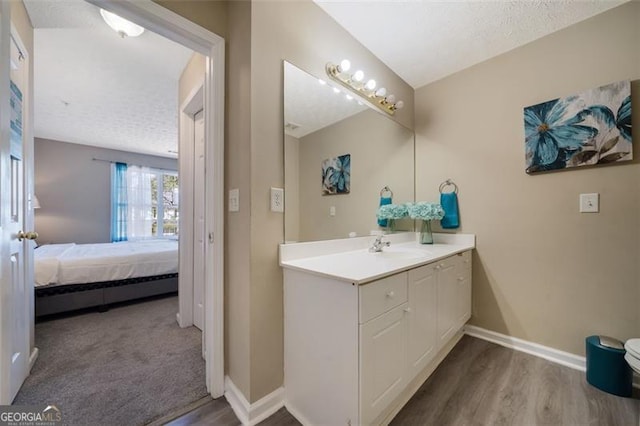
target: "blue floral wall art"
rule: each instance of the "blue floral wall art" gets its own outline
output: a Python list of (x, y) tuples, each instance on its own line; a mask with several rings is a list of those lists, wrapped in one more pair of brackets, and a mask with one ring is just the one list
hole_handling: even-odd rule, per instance
[(333, 158), (327, 159), (322, 162), (322, 195), (346, 194), (350, 193), (350, 168), (351, 164), (350, 159), (350, 153)]
[(526, 172), (531, 173), (590, 165), (606, 164), (632, 160), (632, 138), (630, 81), (621, 81), (590, 90), (580, 94), (545, 102), (524, 108), (525, 145), (526, 159)]

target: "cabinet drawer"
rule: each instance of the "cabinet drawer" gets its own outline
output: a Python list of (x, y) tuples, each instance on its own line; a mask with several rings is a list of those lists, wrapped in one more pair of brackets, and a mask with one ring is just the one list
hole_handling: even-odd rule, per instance
[(360, 286), (359, 291), (359, 322), (363, 323), (383, 313), (388, 311), (401, 304), (407, 302), (407, 273), (405, 272)]

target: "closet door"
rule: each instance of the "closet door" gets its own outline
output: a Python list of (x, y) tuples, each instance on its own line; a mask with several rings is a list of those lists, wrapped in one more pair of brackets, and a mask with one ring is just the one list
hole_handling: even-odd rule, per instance
[(206, 240), (205, 229), (205, 158), (204, 115), (202, 110), (194, 116), (194, 209), (194, 272), (193, 276), (194, 282), (193, 304), (194, 320), (194, 325), (201, 330), (204, 330), (204, 281)]

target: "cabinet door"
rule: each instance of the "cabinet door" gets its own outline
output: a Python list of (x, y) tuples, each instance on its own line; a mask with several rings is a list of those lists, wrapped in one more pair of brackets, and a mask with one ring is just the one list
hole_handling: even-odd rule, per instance
[(406, 308), (409, 306), (405, 303), (390, 311), (365, 323), (360, 326), (360, 392), (361, 396), (360, 409), (360, 423), (364, 425), (371, 424), (376, 417), (398, 396), (406, 384)]
[(458, 255), (456, 264), (457, 272), (458, 296), (457, 294), (458, 302), (457, 317), (458, 327), (456, 328), (460, 328), (471, 318), (472, 286), (471, 252), (467, 251)]
[(456, 256), (452, 256), (437, 263), (435, 267), (437, 271), (437, 328), (439, 343), (439, 348), (450, 339), (457, 329), (458, 309), (458, 290), (456, 270)]
[(437, 275), (436, 265), (428, 265), (409, 271), (408, 300), (409, 305), (407, 315), (408, 343), (408, 377), (414, 377), (425, 368), (435, 355), (438, 341), (437, 336)]

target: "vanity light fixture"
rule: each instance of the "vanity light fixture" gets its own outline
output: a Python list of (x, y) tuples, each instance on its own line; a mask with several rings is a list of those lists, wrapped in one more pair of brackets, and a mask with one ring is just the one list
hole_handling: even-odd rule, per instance
[[(373, 79), (369, 79), (364, 83), (364, 73), (361, 69), (356, 71), (352, 74), (347, 73), (351, 67), (351, 63), (347, 59), (340, 61), (340, 64), (336, 65), (330, 62), (326, 66), (326, 72), (329, 78), (343, 87), (348, 89), (359, 97), (388, 114), (393, 116), (395, 111), (402, 108), (405, 104), (400, 100), (396, 101), (396, 97), (392, 94), (387, 95), (387, 91), (383, 86), (376, 90), (377, 82)], [(335, 87), (334, 92), (339, 92)]]
[(100, 9), (100, 13), (102, 17), (107, 24), (123, 38), (128, 37), (135, 37), (139, 36), (144, 32), (144, 28), (117, 15), (104, 9)]

